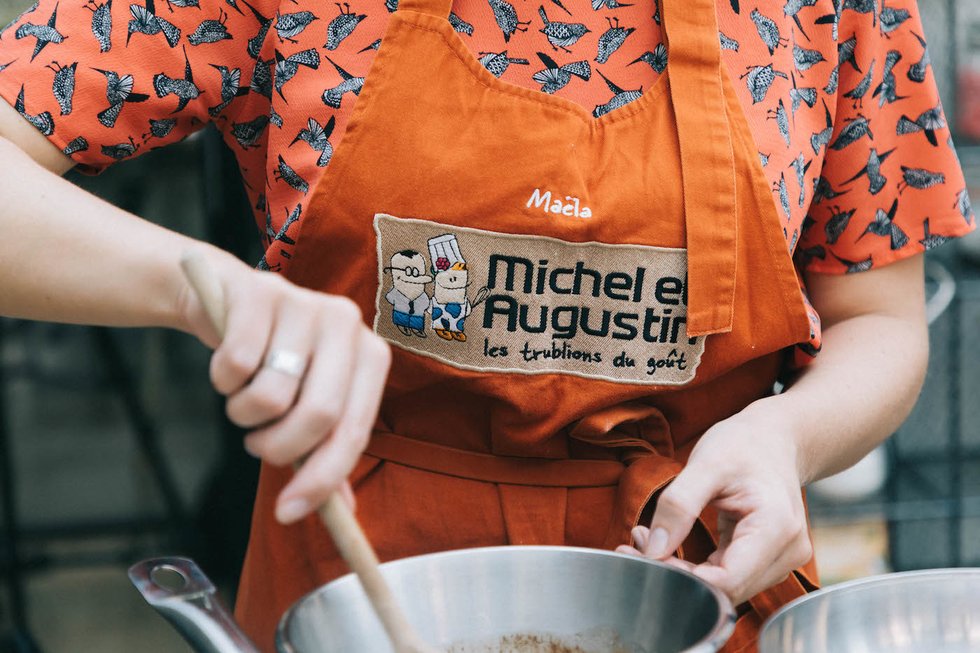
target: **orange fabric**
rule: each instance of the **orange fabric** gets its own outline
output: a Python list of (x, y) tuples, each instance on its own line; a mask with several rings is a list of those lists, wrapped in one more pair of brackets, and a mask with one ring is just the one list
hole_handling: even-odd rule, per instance
[[(691, 304), (703, 302), (719, 288), (734, 288), (731, 330), (708, 337), (694, 380), (680, 387), (614, 382), (556, 373), (520, 374), (466, 369), (407, 351), (395, 340), (393, 365), (379, 420), (379, 433), (353, 478), (362, 523), (383, 560), (452, 548), (519, 542), (607, 547), (628, 541), (630, 528), (649, 512), (656, 493), (678, 473), (700, 432), (770, 392), (786, 348), (808, 337), (810, 329), (792, 261), (779, 229), (780, 221), (733, 85), (715, 55), (684, 56), (684, 49), (703, 47), (715, 33), (712, 3), (664, 0), (665, 20), (681, 9), (697, 14), (665, 29), (678, 37), (671, 50), (697, 74), (675, 76), (670, 70), (643, 97), (597, 119), (577, 104), (499, 81), (482, 68), (446, 20), (446, 0), (408, 0), (393, 16), (340, 148), (313, 194), (288, 274), (298, 284), (354, 298), (369, 323), (378, 313), (379, 300), (389, 288), (372, 218), (379, 213), (512, 235), (515, 239), (544, 236), (573, 243), (619, 243), (687, 249), (688, 270), (718, 273), (718, 261), (734, 261), (731, 276), (690, 287)], [(316, 519), (285, 529), (272, 521), (272, 502), (289, 474), (264, 467), (237, 613), (267, 650), (276, 621), (291, 599), (346, 570)], [(593, 211), (593, 218), (545, 217), (527, 200), (530, 190), (543, 185), (579, 199)], [(754, 602), (749, 623), (758, 624), (773, 605), (805, 591), (795, 575)], [(693, 129), (678, 130), (677, 111), (693, 122), (721, 115), (730, 138), (705, 140)], [(704, 212), (702, 201), (727, 193), (735, 199), (731, 214), (693, 222), (686, 211)], [(711, 549), (713, 521), (708, 514), (683, 551), (694, 561)], [(684, 99), (694, 97), (706, 76), (718, 79), (725, 111)], [(682, 154), (693, 147), (713, 161), (733, 161), (721, 174), (705, 174)], [(458, 347), (482, 347), (480, 309), (476, 307)], [(743, 625), (725, 652), (751, 648), (755, 629)], [(683, 179), (695, 179), (701, 191), (697, 196), (683, 193)], [(609, 175), (603, 161), (631, 161)], [(580, 476), (591, 466), (597, 478), (595, 487)], [(555, 482), (571, 469), (566, 486)]]
[[(337, 6), (308, 0), (256, 0), (230, 4), (141, 0), (129, 3), (41, 0), (0, 34), (0, 96), (15, 106), (86, 171), (98, 171), (113, 163), (179, 140), (213, 121), (237, 157), (266, 251), (259, 266), (286, 271), (314, 188), (343, 138), (357, 98), (355, 83), (367, 73), (397, 0), (352, 0)], [(877, 267), (923, 251), (974, 229), (973, 213), (941, 108), (916, 1), (892, 0), (878, 7), (821, 0), (771, 8), (730, 0), (715, 0), (724, 67), (735, 86), (783, 220), (779, 227), (800, 268), (835, 274)], [(654, 87), (667, 56), (656, 3), (609, 0), (553, 0), (525, 5), (504, 0), (454, 0), (454, 23), (468, 49), (506, 82), (560, 96), (596, 111), (610, 109), (611, 84), (641, 95)], [(586, 30), (576, 41), (553, 45), (544, 18), (553, 23), (579, 24)], [(811, 309), (812, 335), (796, 350), (798, 364), (808, 363), (821, 345), (819, 317)], [(519, 24), (504, 32), (493, 8), (514, 7)], [(182, 80), (190, 73), (196, 90), (179, 102), (174, 81), (157, 84), (158, 79)], [(881, 161), (879, 173), (864, 172), (873, 154)], [(110, 73), (116, 75), (112, 95), (128, 100), (109, 100)], [(330, 96), (322, 100), (327, 89), (348, 89)], [(609, 167), (628, 164), (609, 159)]]

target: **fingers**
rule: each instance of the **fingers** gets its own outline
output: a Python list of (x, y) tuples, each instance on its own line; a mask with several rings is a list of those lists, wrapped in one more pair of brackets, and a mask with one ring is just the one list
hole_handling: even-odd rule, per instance
[(364, 328), (359, 343), (354, 375), (350, 382), (348, 401), (340, 418), (329, 437), (313, 451), (281, 493), (277, 502), (276, 518), (283, 523), (290, 523), (299, 519), (324, 502), (331, 492), (335, 491), (356, 463), (367, 442), (374, 424), (390, 362), (390, 351), (385, 343), (371, 332)]
[(657, 559), (665, 559), (675, 552), (690, 532), (697, 518), (719, 490), (715, 474), (706, 474), (689, 464), (659, 496), (644, 553), (649, 557)]
[(264, 284), (258, 284), (257, 296), (241, 292), (233, 287), (228, 289), (226, 302), (229, 307), (224, 338), (212, 356), (210, 370), (212, 384), (219, 393), (229, 396), (241, 389), (256, 373), (261, 365), (275, 320), (275, 311), (278, 307), (278, 303), (262, 296)]

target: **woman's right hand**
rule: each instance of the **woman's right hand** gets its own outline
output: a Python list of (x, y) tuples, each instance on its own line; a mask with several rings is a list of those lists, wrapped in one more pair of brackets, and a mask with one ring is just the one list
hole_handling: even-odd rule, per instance
[(186, 329), (215, 349), (209, 371), (214, 388), (227, 398), (226, 411), (230, 421), (251, 431), (245, 438), (245, 448), (254, 456), (279, 467), (304, 462), (276, 500), (276, 517), (282, 524), (297, 521), (325, 502), (330, 493), (340, 490), (349, 495), (345, 480), (365, 448), (374, 425), (390, 363), (390, 347), (364, 323), (360, 310), (350, 299), (300, 288), (274, 273), (254, 270), (223, 257), (214, 269), (224, 297), (225, 335), (220, 339), (199, 298), (189, 284), (181, 294), (178, 308)]

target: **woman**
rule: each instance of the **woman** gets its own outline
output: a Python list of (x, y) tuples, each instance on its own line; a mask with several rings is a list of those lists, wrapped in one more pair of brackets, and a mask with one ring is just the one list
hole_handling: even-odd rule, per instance
[[(41, 319), (173, 326), (216, 346), (210, 372), (233, 421), (252, 430), (244, 446), (265, 461), (237, 613), (263, 647), (271, 650), (274, 623), (288, 603), (344, 570), (310, 509), (350, 477), (368, 535), (384, 559), (450, 548), (507, 543), (616, 547), (686, 566), (731, 595), (741, 617), (726, 652), (754, 650), (758, 626), (776, 607), (813, 587), (815, 578), (800, 486), (854, 463), (897, 427), (915, 400), (926, 364), (921, 251), (971, 230), (974, 222), (923, 45), (915, 2), (876, 3), (673, 0), (652, 3), (407, 0), (334, 5), (274, 2), (64, 3), (45, 2), (13, 23), (0, 40), (0, 92), (10, 105), (0, 112), (5, 227), (3, 313)], [(77, 165), (87, 171), (179, 139), (210, 120), (216, 123), (239, 160), (268, 249), (257, 271), (102, 203), (53, 176)], [(229, 332), (219, 344), (176, 264), (188, 247), (204, 248), (226, 294)], [(772, 383), (784, 372), (787, 390), (774, 396)], [(288, 465), (310, 455), (295, 476)]]

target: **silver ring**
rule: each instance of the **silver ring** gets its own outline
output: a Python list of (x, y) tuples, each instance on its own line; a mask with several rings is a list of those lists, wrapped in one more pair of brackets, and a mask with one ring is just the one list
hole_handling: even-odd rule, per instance
[(296, 378), (301, 378), (304, 374), (306, 370), (307, 362), (305, 358), (293, 351), (285, 349), (271, 349), (265, 360), (265, 367), (280, 373)]

